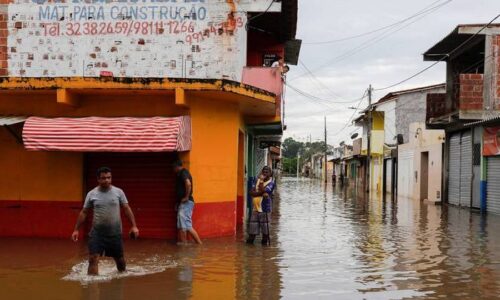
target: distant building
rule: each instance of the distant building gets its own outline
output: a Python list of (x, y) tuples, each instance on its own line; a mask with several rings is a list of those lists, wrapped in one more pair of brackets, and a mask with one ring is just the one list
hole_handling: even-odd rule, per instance
[[(371, 125), (368, 118), (369, 110), (363, 111), (362, 115), (355, 120), (356, 125), (363, 128), (363, 137), (361, 153), (367, 153), (367, 145), (364, 141), (369, 126), (371, 126), (370, 157), (370, 164), (369, 168), (370, 176), (369, 188), (371, 192), (382, 194), (392, 194), (396, 193), (396, 189), (399, 185), (398, 180), (401, 177), (397, 170), (401, 167), (398, 163), (398, 145), (409, 143), (415, 133), (411, 131), (411, 124), (415, 122), (425, 122), (425, 116), (427, 99), (427, 95), (445, 91), (445, 84), (434, 85), (398, 91), (389, 93), (372, 105), (371, 118)], [(418, 176), (417, 180), (429, 180)], [(410, 172), (419, 172), (411, 167)], [(408, 186), (404, 189), (410, 189)], [(405, 169), (405, 173), (409, 170)]]

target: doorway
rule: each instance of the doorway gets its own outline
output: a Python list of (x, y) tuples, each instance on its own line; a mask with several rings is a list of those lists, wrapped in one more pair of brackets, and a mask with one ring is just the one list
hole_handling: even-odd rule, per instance
[[(177, 157), (177, 153), (95, 153), (85, 154), (85, 169), (86, 193), (96, 187), (96, 170), (100, 167), (105, 166), (111, 168), (113, 177), (113, 185), (123, 189), (134, 213), (139, 228), (141, 232), (141, 237), (150, 238), (175, 239), (177, 235), (176, 224), (176, 213), (174, 209), (176, 201), (175, 196), (175, 174), (172, 168), (172, 163)], [(127, 233), (131, 224), (126, 219), (122, 213), (123, 232)]]
[(429, 170), (428, 171), (429, 165), (429, 152), (422, 152), (421, 155), (420, 180), (420, 199), (421, 201), (429, 199), (428, 198), (428, 185), (429, 178), (428, 174)]

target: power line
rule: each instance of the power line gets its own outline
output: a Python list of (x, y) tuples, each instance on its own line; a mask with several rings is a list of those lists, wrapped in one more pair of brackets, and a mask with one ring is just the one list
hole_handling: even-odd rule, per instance
[[(405, 22), (414, 18), (426, 12), (429, 8), (442, 1), (444, 0), (438, 0), (429, 5), (425, 7), (421, 10), (414, 14), (404, 19), (377, 29), (369, 31), (364, 33), (346, 37), (334, 40), (314, 42), (305, 42), (302, 44), (309, 45), (318, 45), (329, 44), (346, 41), (349, 40), (354, 39), (365, 36), (394, 27)], [(454, 0), (450, 0), (448, 1), (452, 1)]]
[(323, 104), (332, 108), (329, 104), (349, 104), (353, 103), (362, 99), (362, 98), (355, 99), (346, 101), (345, 102), (339, 101), (333, 101), (329, 99), (319, 97), (311, 94), (302, 90), (291, 85), (287, 82), (284, 84), (297, 93), (303, 96), (312, 100), (318, 101)]
[[(337, 63), (349, 58), (363, 50), (364, 50), (376, 44), (394, 34), (406, 28), (422, 19), (433, 12), (454, 0), (447, 0), (449, 1), (440, 4), (429, 9), (421, 16), (412, 22), (408, 23), (401, 27), (394, 30), (390, 30), (374, 37), (347, 51), (335, 57), (324, 64), (316, 68), (311, 72), (315, 72), (320, 70), (327, 66)], [(309, 72), (306, 72), (295, 77), (289, 80), (292, 81), (302, 77)]]
[(408, 81), (418, 76), (423, 73), (432, 68), (440, 62), (441, 62), (447, 59), (452, 56), (452, 54), (459, 50), (464, 46), (467, 44), (478, 35), (485, 29), (488, 27), (496, 20), (500, 17), (500, 14), (494, 18), (487, 24), (483, 26), (480, 30), (463, 42), (458, 46), (448, 53), (447, 54), (443, 54), (443, 57), (429, 66), (425, 68), (405, 79), (383, 88), (374, 89), (374, 91), (380, 91), (389, 89), (399, 85)]
[(339, 95), (334, 92), (327, 86), (317, 78), (305, 64), (303, 61), (299, 60), (300, 65), (308, 72), (311, 79), (315, 81), (318, 85), (320, 87), (327, 90), (328, 91), (335, 97), (346, 101), (335, 101), (334, 103), (340, 104), (344, 103), (345, 104), (349, 104), (357, 102), (360, 98), (348, 100), (343, 99), (343, 97)]
[(349, 119), (345, 124), (342, 129), (341, 129), (334, 134), (334, 135), (338, 135), (344, 131), (348, 126), (349, 128), (349, 124), (351, 124), (355, 115), (359, 109), (360, 106), (368, 92), (369, 91), (365, 91), (365, 92), (363, 95), (363, 96), (358, 103), (356, 108), (353, 113)]

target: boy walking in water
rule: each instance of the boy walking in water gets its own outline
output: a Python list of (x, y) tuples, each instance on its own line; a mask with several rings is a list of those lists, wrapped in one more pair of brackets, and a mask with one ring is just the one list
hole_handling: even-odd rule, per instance
[(270, 245), (270, 222), (271, 218), (272, 196), (275, 186), (271, 169), (266, 165), (262, 170), (262, 171), (259, 177), (250, 193), (253, 198), (253, 208), (248, 229), (248, 235), (247, 244), (253, 244), (255, 239), (258, 234), (262, 233), (262, 245)]
[(127, 198), (121, 189), (111, 185), (112, 178), (111, 169), (105, 167), (97, 169), (97, 176), (98, 186), (89, 192), (86, 197), (83, 208), (80, 212), (72, 236), (72, 240), (76, 242), (79, 236), (79, 228), (85, 221), (89, 210), (93, 208), (93, 218), (92, 227), (88, 244), (89, 254), (89, 258), (88, 275), (98, 275), (98, 262), (100, 256), (112, 257), (115, 261), (118, 271), (122, 272), (126, 271), (126, 264), (123, 253), (122, 234), (122, 227), (120, 213), (120, 207), (124, 208), (124, 212), (132, 225), (129, 234), (134, 239), (138, 237), (139, 233), (132, 210), (128, 204)]
[(197, 244), (202, 244), (201, 240), (198, 235), (192, 224), (192, 216), (194, 207), (193, 188), (193, 180), (189, 171), (183, 167), (183, 164), (181, 160), (176, 160), (173, 165), (176, 175), (177, 217), (177, 226), (179, 233), (181, 244), (187, 244), (187, 232), (189, 232)]

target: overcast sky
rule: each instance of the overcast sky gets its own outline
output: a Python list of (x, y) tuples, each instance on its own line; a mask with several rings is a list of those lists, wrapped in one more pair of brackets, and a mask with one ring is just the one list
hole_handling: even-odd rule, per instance
[[(326, 113), (329, 134), (328, 143), (336, 146), (342, 141), (348, 142), (352, 133), (356, 131), (356, 127), (348, 127), (338, 134), (355, 111), (348, 106), (357, 106), (358, 102), (347, 104), (325, 103), (328, 102), (345, 102), (360, 98), (370, 83), (376, 89), (391, 85), (412, 75), (432, 63), (423, 61), (422, 54), (452, 31), (458, 24), (487, 23), (500, 13), (500, 0), (319, 0), (299, 0), (299, 12), (297, 38), (303, 41), (300, 57), (301, 62), (314, 74), (309, 76), (302, 65), (293, 66), (287, 76), (288, 85), (327, 101), (309, 99), (288, 88), (286, 94), (285, 138), (290, 136), (303, 141), (311, 134), (312, 140), (323, 139), (323, 118)], [(445, 82), (445, 63), (443, 62), (418, 77), (391, 89), (374, 93), (374, 102), (389, 92), (404, 89)], [(406, 19), (420, 12), (418, 16), (393, 27), (364, 36), (339, 42), (324, 44), (307, 44), (342, 39), (366, 33)], [(368, 100), (363, 100), (359, 107), (365, 108)]]

